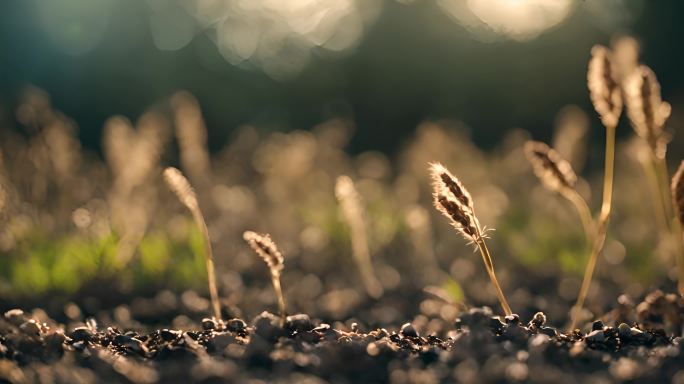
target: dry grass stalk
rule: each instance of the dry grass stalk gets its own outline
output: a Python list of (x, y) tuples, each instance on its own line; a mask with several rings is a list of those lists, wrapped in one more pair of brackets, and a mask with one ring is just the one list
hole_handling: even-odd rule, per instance
[(433, 193), (435, 208), (449, 219), (456, 230), (462, 234), (465, 238), (477, 246), (483, 259), (488, 274), (497, 294), (498, 299), (506, 315), (513, 314), (506, 300), (495, 273), (491, 255), (486, 245), (479, 222), (475, 216), (474, 205), (471, 195), (458, 179), (451, 174), (445, 167), (438, 163), (430, 163), (430, 173), (433, 180)]
[(285, 302), (281, 287), (280, 274), (284, 267), (284, 259), (277, 247), (268, 234), (261, 234), (251, 231), (246, 231), (243, 235), (244, 239), (255, 252), (259, 256), (264, 260), (270, 270), (273, 287), (277, 297), (279, 309), (279, 313), (281, 318), (281, 324), (285, 323), (286, 317)]
[(383, 292), (383, 287), (376, 277), (374, 271), (370, 256), (370, 252), (368, 244), (366, 225), (363, 216), (361, 197), (356, 189), (352, 180), (349, 176), (338, 176), (335, 187), (335, 194), (340, 204), (341, 208), (342, 214), (349, 228), (352, 248), (352, 254), (359, 270), (365, 289), (369, 296), (376, 298), (382, 297)]
[(191, 213), (195, 222), (203, 236), (205, 261), (207, 272), (209, 291), (215, 318), (220, 321), (221, 319), (221, 313), (215, 274), (215, 269), (211, 244), (207, 227), (202, 213), (199, 207), (198, 201), (195, 193), (188, 181), (178, 169), (171, 167), (164, 169), (163, 176), (165, 181), (170, 190), (175, 194), (180, 201)]
[(206, 187), (210, 184), (211, 170), (209, 153), (207, 147), (207, 131), (198, 102), (189, 92), (177, 92), (171, 99), (171, 103), (174, 113), (176, 136), (177, 135), (180, 152), (180, 159), (182, 167), (188, 174), (191, 180), (201, 186)]
[[(625, 91), (628, 116), (633, 127), (638, 136), (646, 142), (650, 151), (651, 158), (648, 165), (655, 176), (656, 187), (659, 193), (658, 198), (659, 202), (656, 209), (660, 211), (659, 215), (663, 215), (666, 219), (671, 216), (670, 199), (668, 185), (668, 173), (665, 161), (667, 143), (669, 139), (664, 129), (664, 125), (671, 112), (670, 104), (661, 100), (660, 86), (654, 73), (650, 68), (642, 65), (625, 80)], [(669, 226), (664, 229), (669, 232)]]
[[(675, 218), (673, 221), (673, 228), (676, 241), (681, 251), (682, 243), (682, 227), (684, 224), (684, 161), (682, 161), (678, 169), (672, 179), (671, 186), (671, 192), (673, 205), (675, 214)], [(680, 295), (684, 296), (684, 252), (679, 252), (676, 258), (676, 261), (678, 273), (678, 288)]]
[(135, 133), (131, 124), (127, 119), (121, 116), (115, 116), (108, 119), (105, 123), (103, 134), (103, 141), (104, 153), (107, 163), (113, 174), (115, 179), (125, 171), (128, 160), (129, 150), (134, 141)]
[(589, 64), (587, 80), (592, 102), (606, 130), (606, 141), (602, 205), (595, 226), (596, 234), (593, 239), (589, 257), (576, 303), (571, 311), (571, 323), (570, 328), (574, 329), (588, 293), (598, 258), (605, 242), (612, 203), (615, 151), (615, 132), (622, 109), (622, 95), (618, 80), (619, 74), (613, 61), (611, 52), (604, 46), (594, 46)]
[(581, 197), (575, 188), (577, 177), (569, 162), (563, 159), (558, 153), (543, 142), (533, 141), (529, 141), (525, 143), (524, 150), (527, 158), (531, 164), (534, 172), (546, 188), (561, 195), (570, 201), (575, 207), (580, 217), (587, 241), (590, 241), (593, 235), (593, 220), (591, 212), (585, 199)]
[(669, 103), (662, 101), (660, 85), (654, 72), (647, 66), (641, 65), (626, 79), (624, 84), (628, 116), (633, 127), (638, 136), (647, 144), (650, 154), (643, 165), (648, 175), (656, 195), (654, 206), (657, 215), (661, 223), (663, 238), (674, 245), (675, 261), (680, 271), (680, 292), (684, 293), (684, 286), (682, 282), (684, 276), (681, 272), (684, 264), (684, 248), (681, 237), (681, 222), (677, 221), (678, 208), (676, 204), (675, 189), (670, 189), (669, 173), (665, 157), (669, 136), (664, 128), (665, 124), (671, 113), (671, 107)]
[(166, 119), (159, 112), (149, 111), (139, 118), (137, 132), (126, 118), (116, 116), (109, 119), (105, 124), (104, 139), (105, 156), (114, 178), (112, 188), (109, 194), (109, 201), (114, 227), (122, 237), (117, 247), (117, 260), (119, 268), (123, 268), (133, 257), (147, 229), (155, 203), (155, 188), (150, 182), (159, 166), (159, 160), (168, 137), (168, 127)]

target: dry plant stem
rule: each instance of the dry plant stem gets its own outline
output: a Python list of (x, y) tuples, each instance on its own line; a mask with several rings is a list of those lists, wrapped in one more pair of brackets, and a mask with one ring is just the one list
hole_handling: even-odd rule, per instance
[(350, 228), (352, 248), (352, 254), (359, 268), (361, 276), (366, 292), (372, 297), (377, 299), (383, 295), (383, 289), (381, 284), (376, 278), (370, 256), (370, 252), (365, 231), (363, 224), (353, 220), (349, 222)]
[(585, 269), (584, 275), (577, 301), (572, 310), (570, 330), (574, 330), (577, 322), (580, 311), (583, 307), (588, 293), (593, 275), (599, 255), (605, 242), (606, 234), (611, 210), (615, 151), (615, 132), (616, 126), (606, 126), (606, 144), (603, 195), (603, 200), (596, 227), (597, 231), (597, 235), (594, 239), (587, 265)]
[(587, 242), (591, 244), (593, 236), (594, 231), (592, 213), (585, 200), (576, 190), (572, 189), (563, 193), (563, 196), (571, 202), (575, 207), (581, 220)]
[(672, 220), (673, 238), (677, 247), (676, 263), (678, 274), (678, 291), (680, 296), (684, 296), (684, 245), (682, 235), (682, 225), (677, 218), (679, 215), (678, 208), (674, 206), (674, 210), (677, 216)]
[(479, 228), (478, 229), (478, 239), (476, 244), (481, 254), (491, 281), (496, 291), (498, 299), (506, 316), (513, 314), (506, 300), (502, 290), (500, 286), (496, 277), (490, 253), (487, 247), (483, 237), (481, 235)]
[(678, 289), (681, 296), (684, 296), (684, 246), (682, 236), (682, 224), (684, 224), (684, 217), (682, 214), (684, 211), (684, 162), (682, 162), (672, 178), (670, 193), (672, 198), (672, 204), (674, 216), (672, 224), (673, 236), (678, 248), (679, 253), (676, 256), (676, 261), (678, 272)]
[(362, 208), (359, 195), (355, 188), (353, 181), (347, 176), (339, 176), (335, 186), (335, 193), (341, 207), (343, 215), (350, 232), (350, 238), (352, 250), (352, 255), (359, 269), (364, 287), (369, 296), (375, 299), (380, 298), (384, 292), (382, 285), (375, 275), (374, 269), (372, 264), (366, 229), (366, 224), (362, 216)]
[(669, 186), (669, 173), (667, 165), (665, 159), (657, 156), (653, 153), (652, 158), (654, 165), (655, 172), (658, 179), (658, 185), (663, 201), (663, 208), (665, 211), (667, 217), (672, 217), (672, 211), (671, 198)]
[(215, 270), (213, 259), (213, 253), (206, 223), (200, 210), (198, 208), (191, 211), (192, 215), (202, 234), (203, 238), (205, 258), (210, 296), (215, 318), (220, 321), (221, 317), (220, 303), (218, 293), (216, 281)]
[(286, 313), (284, 297), (282, 291), (280, 280), (280, 271), (271, 269), (271, 274), (272, 282), (278, 301), (279, 313), (281, 321), (281, 326), (285, 325), (286, 319)]
[[(675, 262), (678, 273), (678, 290), (680, 294), (684, 296), (684, 244), (682, 241), (682, 226), (678, 219), (679, 215), (679, 209), (673, 204), (671, 204), (672, 198), (667, 179), (669, 174), (665, 159), (659, 157), (654, 154), (651, 157), (655, 178), (662, 204), (661, 205), (665, 218), (672, 217), (671, 226), (665, 225), (667, 236), (673, 242), (675, 255)], [(669, 216), (671, 211), (674, 216)], [(666, 224), (668, 220), (665, 219)]]
[(220, 305), (216, 282), (214, 262), (213, 261), (213, 254), (207, 226), (198, 203), (196, 195), (191, 185), (182, 173), (177, 169), (170, 167), (164, 170), (163, 175), (166, 183), (179, 200), (191, 213), (195, 222), (203, 237), (204, 247), (204, 252), (210, 296), (215, 318), (220, 321), (221, 317)]
[(661, 228), (661, 232), (664, 237), (670, 232), (670, 226), (667, 217), (667, 210), (663, 201), (663, 195), (657, 173), (655, 163), (654, 161), (647, 162), (643, 160), (639, 160), (639, 162), (642, 166), (647, 177), (649, 179), (650, 193), (652, 199), (652, 203), (656, 216), (656, 218)]

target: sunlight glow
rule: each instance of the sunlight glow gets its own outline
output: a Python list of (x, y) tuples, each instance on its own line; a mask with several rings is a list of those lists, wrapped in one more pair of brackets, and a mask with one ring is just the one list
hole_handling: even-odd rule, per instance
[(202, 28), (215, 31), (214, 39), (222, 56), (232, 64), (244, 64), (261, 68), (272, 77), (277, 78), (289, 77), (301, 71), (308, 62), (313, 50), (323, 53), (337, 53), (349, 50), (358, 44), (366, 27), (378, 14), (380, 2), (375, 0), (258, 0), (195, 0), (190, 7), (190, 12), (200, 24)]
[(447, 14), (465, 27), (478, 38), (485, 40), (495, 40), (500, 36), (520, 41), (530, 40), (542, 33), (558, 25), (570, 15), (574, 9), (574, 3), (570, 0), (470, 0), (466, 1), (454, 0), (438, 0), (438, 4)]

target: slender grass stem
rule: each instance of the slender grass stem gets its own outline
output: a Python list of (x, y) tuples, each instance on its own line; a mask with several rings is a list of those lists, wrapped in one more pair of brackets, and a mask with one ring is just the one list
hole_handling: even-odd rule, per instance
[(206, 223), (199, 208), (191, 209), (192, 216), (199, 228), (203, 238), (203, 243), (208, 282), (210, 297), (215, 319), (221, 321), (221, 315), (220, 304), (216, 282), (215, 269), (213, 258), (213, 253)]
[(352, 250), (352, 255), (359, 270), (365, 290), (370, 297), (377, 299), (383, 295), (384, 289), (381, 283), (376, 276), (371, 259), (368, 241), (366, 224), (362, 216), (361, 198), (356, 189), (352, 180), (347, 176), (339, 176), (335, 186), (335, 193), (341, 207), (343, 216), (349, 229), (350, 238)]
[(667, 232), (666, 238), (672, 241), (674, 256), (678, 277), (678, 290), (680, 294), (684, 296), (684, 244), (682, 241), (682, 226), (680, 222), (677, 218), (679, 214), (679, 210), (675, 205), (671, 203), (672, 199), (668, 181), (669, 177), (669, 172), (665, 159), (657, 156), (652, 152), (651, 161), (655, 182), (661, 202), (662, 212), (665, 216), (665, 222), (668, 222), (667, 218), (672, 217), (671, 225), (666, 226)]
[(498, 299), (506, 316), (511, 315), (512, 312), (508, 303), (507, 302), (502, 290), (496, 277), (490, 253), (482, 236), (480, 236), (476, 244), (482, 256), (487, 271), (491, 281), (496, 291)]
[(570, 330), (575, 329), (580, 311), (583, 307), (590, 288), (591, 282), (598, 258), (605, 242), (612, 202), (612, 195), (614, 171), (615, 145), (615, 125), (606, 126), (606, 143), (604, 173), (603, 196), (603, 200), (597, 223), (597, 234), (594, 239), (590, 254), (576, 303), (572, 309)]
[[(672, 222), (672, 226), (673, 230), (672, 232), (675, 243), (677, 248), (677, 252), (675, 260), (677, 268), (678, 274), (678, 291), (681, 296), (684, 296), (684, 245), (682, 235), (682, 225), (676, 216)], [(679, 215), (677, 207), (673, 207), (677, 216)]]
[(286, 319), (286, 313), (284, 296), (283, 295), (280, 280), (280, 272), (276, 270), (271, 270), (271, 274), (272, 282), (278, 301), (279, 313), (281, 320), (281, 326), (285, 325)]
[(673, 209), (671, 202), (671, 198), (669, 186), (669, 173), (668, 169), (667, 164), (664, 158), (659, 157), (654, 154), (652, 156), (652, 160), (654, 164), (655, 173), (658, 181), (658, 186), (661, 196), (663, 203), (663, 207), (665, 211), (667, 217), (672, 217)]
[(351, 229), (352, 254), (359, 268), (363, 284), (366, 291), (371, 297), (376, 299), (382, 296), (383, 290), (381, 283), (377, 280), (371, 260), (370, 256), (370, 252), (365, 231), (365, 229), (361, 223), (355, 224), (351, 223), (349, 224), (354, 226)]
[[(477, 238), (476, 244), (482, 257), (489, 277), (495, 289), (499, 301), (506, 316), (511, 315), (512, 311), (499, 284), (498, 280), (496, 276), (490, 251), (489, 250), (484, 239), (479, 223), (475, 225)], [(474, 214), (474, 208), (473, 210), (473, 216)]]
[(210, 297), (215, 319), (221, 322), (221, 315), (220, 304), (217, 287), (211, 242), (205, 220), (198, 203), (197, 197), (192, 187), (188, 181), (178, 169), (170, 167), (164, 170), (163, 175), (166, 183), (179, 200), (190, 212), (203, 238), (204, 253)]
[(574, 189), (569, 189), (563, 193), (563, 196), (571, 202), (574, 206), (581, 220), (587, 243), (591, 245), (594, 234), (594, 226), (592, 214), (590, 209), (587, 204), (586, 200)]
[(657, 220), (661, 229), (661, 236), (665, 238), (670, 231), (670, 226), (667, 217), (667, 210), (663, 198), (662, 187), (657, 174), (656, 165), (654, 161), (645, 161), (641, 158), (639, 162), (642, 166), (647, 177), (653, 206)]

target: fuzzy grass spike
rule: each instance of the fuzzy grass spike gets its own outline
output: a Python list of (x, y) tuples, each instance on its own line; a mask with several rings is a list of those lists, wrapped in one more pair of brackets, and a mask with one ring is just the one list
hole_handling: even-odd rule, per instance
[(286, 317), (286, 309), (285, 302), (281, 287), (280, 276), (284, 266), (284, 259), (277, 247), (268, 234), (261, 234), (251, 231), (247, 231), (242, 234), (244, 239), (257, 255), (261, 257), (270, 269), (272, 284), (277, 297), (279, 308), (279, 312), (281, 319), (281, 325), (285, 323)]
[(587, 241), (590, 242), (593, 235), (593, 220), (591, 212), (585, 199), (581, 197), (575, 188), (577, 177), (569, 162), (563, 159), (558, 153), (543, 142), (533, 141), (529, 141), (525, 143), (524, 150), (526, 156), (533, 168), (534, 173), (541, 181), (544, 186), (551, 191), (556, 192), (571, 202), (575, 207), (580, 217)]
[(430, 173), (433, 180), (433, 195), (435, 208), (449, 219), (454, 228), (468, 240), (477, 246), (483, 259), (488, 274), (497, 294), (501, 306), (507, 316), (513, 314), (496, 277), (491, 255), (486, 245), (479, 222), (475, 215), (474, 204), (470, 194), (460, 181), (455, 177), (442, 165), (438, 163), (430, 163)]

